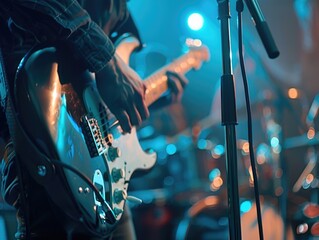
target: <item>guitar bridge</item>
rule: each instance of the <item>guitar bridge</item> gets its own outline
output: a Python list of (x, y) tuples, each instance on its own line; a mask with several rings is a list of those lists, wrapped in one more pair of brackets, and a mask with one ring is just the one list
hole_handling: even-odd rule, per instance
[(98, 122), (95, 118), (88, 118), (87, 116), (83, 116), (82, 118), (81, 116), (81, 123), (80, 123), (85, 140), (87, 146), (91, 157), (96, 157), (104, 153), (106, 149), (107, 144), (106, 143), (102, 136)]

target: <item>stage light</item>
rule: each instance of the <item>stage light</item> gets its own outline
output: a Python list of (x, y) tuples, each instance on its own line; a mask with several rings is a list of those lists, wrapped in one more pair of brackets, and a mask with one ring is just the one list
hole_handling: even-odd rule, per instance
[(245, 200), (247, 201), (243, 201), (240, 205), (240, 210), (242, 213), (246, 213), (247, 212), (251, 209), (253, 204), (252, 203), (250, 200)]
[(177, 148), (176, 145), (172, 144), (168, 144), (166, 148), (166, 151), (168, 155), (173, 155), (177, 152)]
[(193, 13), (191, 14), (190, 14), (187, 21), (188, 23), (189, 28), (195, 31), (197, 31), (201, 29), (203, 27), (204, 23), (204, 19), (202, 15), (198, 13)]

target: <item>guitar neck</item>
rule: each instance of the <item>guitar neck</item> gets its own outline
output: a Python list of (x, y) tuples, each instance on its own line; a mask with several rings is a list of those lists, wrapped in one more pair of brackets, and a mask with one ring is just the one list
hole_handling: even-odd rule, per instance
[(193, 68), (194, 64), (196, 60), (193, 58), (191, 54), (188, 53), (178, 58), (170, 64), (167, 65), (160, 69), (144, 80), (146, 87), (145, 99), (147, 106), (151, 105), (154, 102), (166, 91), (168, 90), (168, 83), (167, 85), (168, 79), (165, 72), (170, 71), (172, 71), (177, 73), (184, 74)]

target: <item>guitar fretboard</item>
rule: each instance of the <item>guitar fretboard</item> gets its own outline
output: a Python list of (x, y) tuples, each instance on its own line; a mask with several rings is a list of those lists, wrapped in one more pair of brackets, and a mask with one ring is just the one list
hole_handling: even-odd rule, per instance
[(168, 90), (167, 78), (166, 73), (168, 71), (172, 71), (177, 73), (184, 74), (188, 71), (192, 69), (199, 60), (193, 56), (192, 52), (189, 52), (184, 55), (178, 58), (170, 64), (167, 65), (160, 69), (144, 80), (145, 84), (147, 88), (145, 96), (145, 100), (148, 107), (150, 105), (154, 102), (167, 90)]

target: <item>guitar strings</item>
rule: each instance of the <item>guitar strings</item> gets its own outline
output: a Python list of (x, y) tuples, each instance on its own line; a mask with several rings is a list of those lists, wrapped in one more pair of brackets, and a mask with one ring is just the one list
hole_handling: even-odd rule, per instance
[[(191, 56), (182, 56), (173, 62), (170, 66), (170, 68), (168, 67), (164, 67), (156, 72), (145, 81), (145, 84), (149, 86), (150, 89), (153, 83), (158, 79), (165, 75), (164, 72), (170, 69), (172, 69), (179, 73), (180, 69), (177, 67), (179, 67), (183, 69), (186, 68), (184, 69), (190, 68), (191, 64), (188, 60), (194, 58)], [(107, 107), (102, 106), (103, 108), (104, 109), (98, 111), (99, 117), (100, 115), (102, 120), (103, 118), (107, 119), (105, 123), (100, 122), (102, 121), (97, 120), (99, 123), (100, 128), (105, 129), (105, 131), (109, 131), (114, 127), (119, 125), (119, 122), (110, 111)], [(150, 99), (151, 101), (149, 102), (153, 102), (158, 96), (154, 96)], [(157, 84), (157, 86), (161, 84), (166, 81), (162, 81)], [(185, 65), (179, 62), (181, 61), (184, 60)]]

